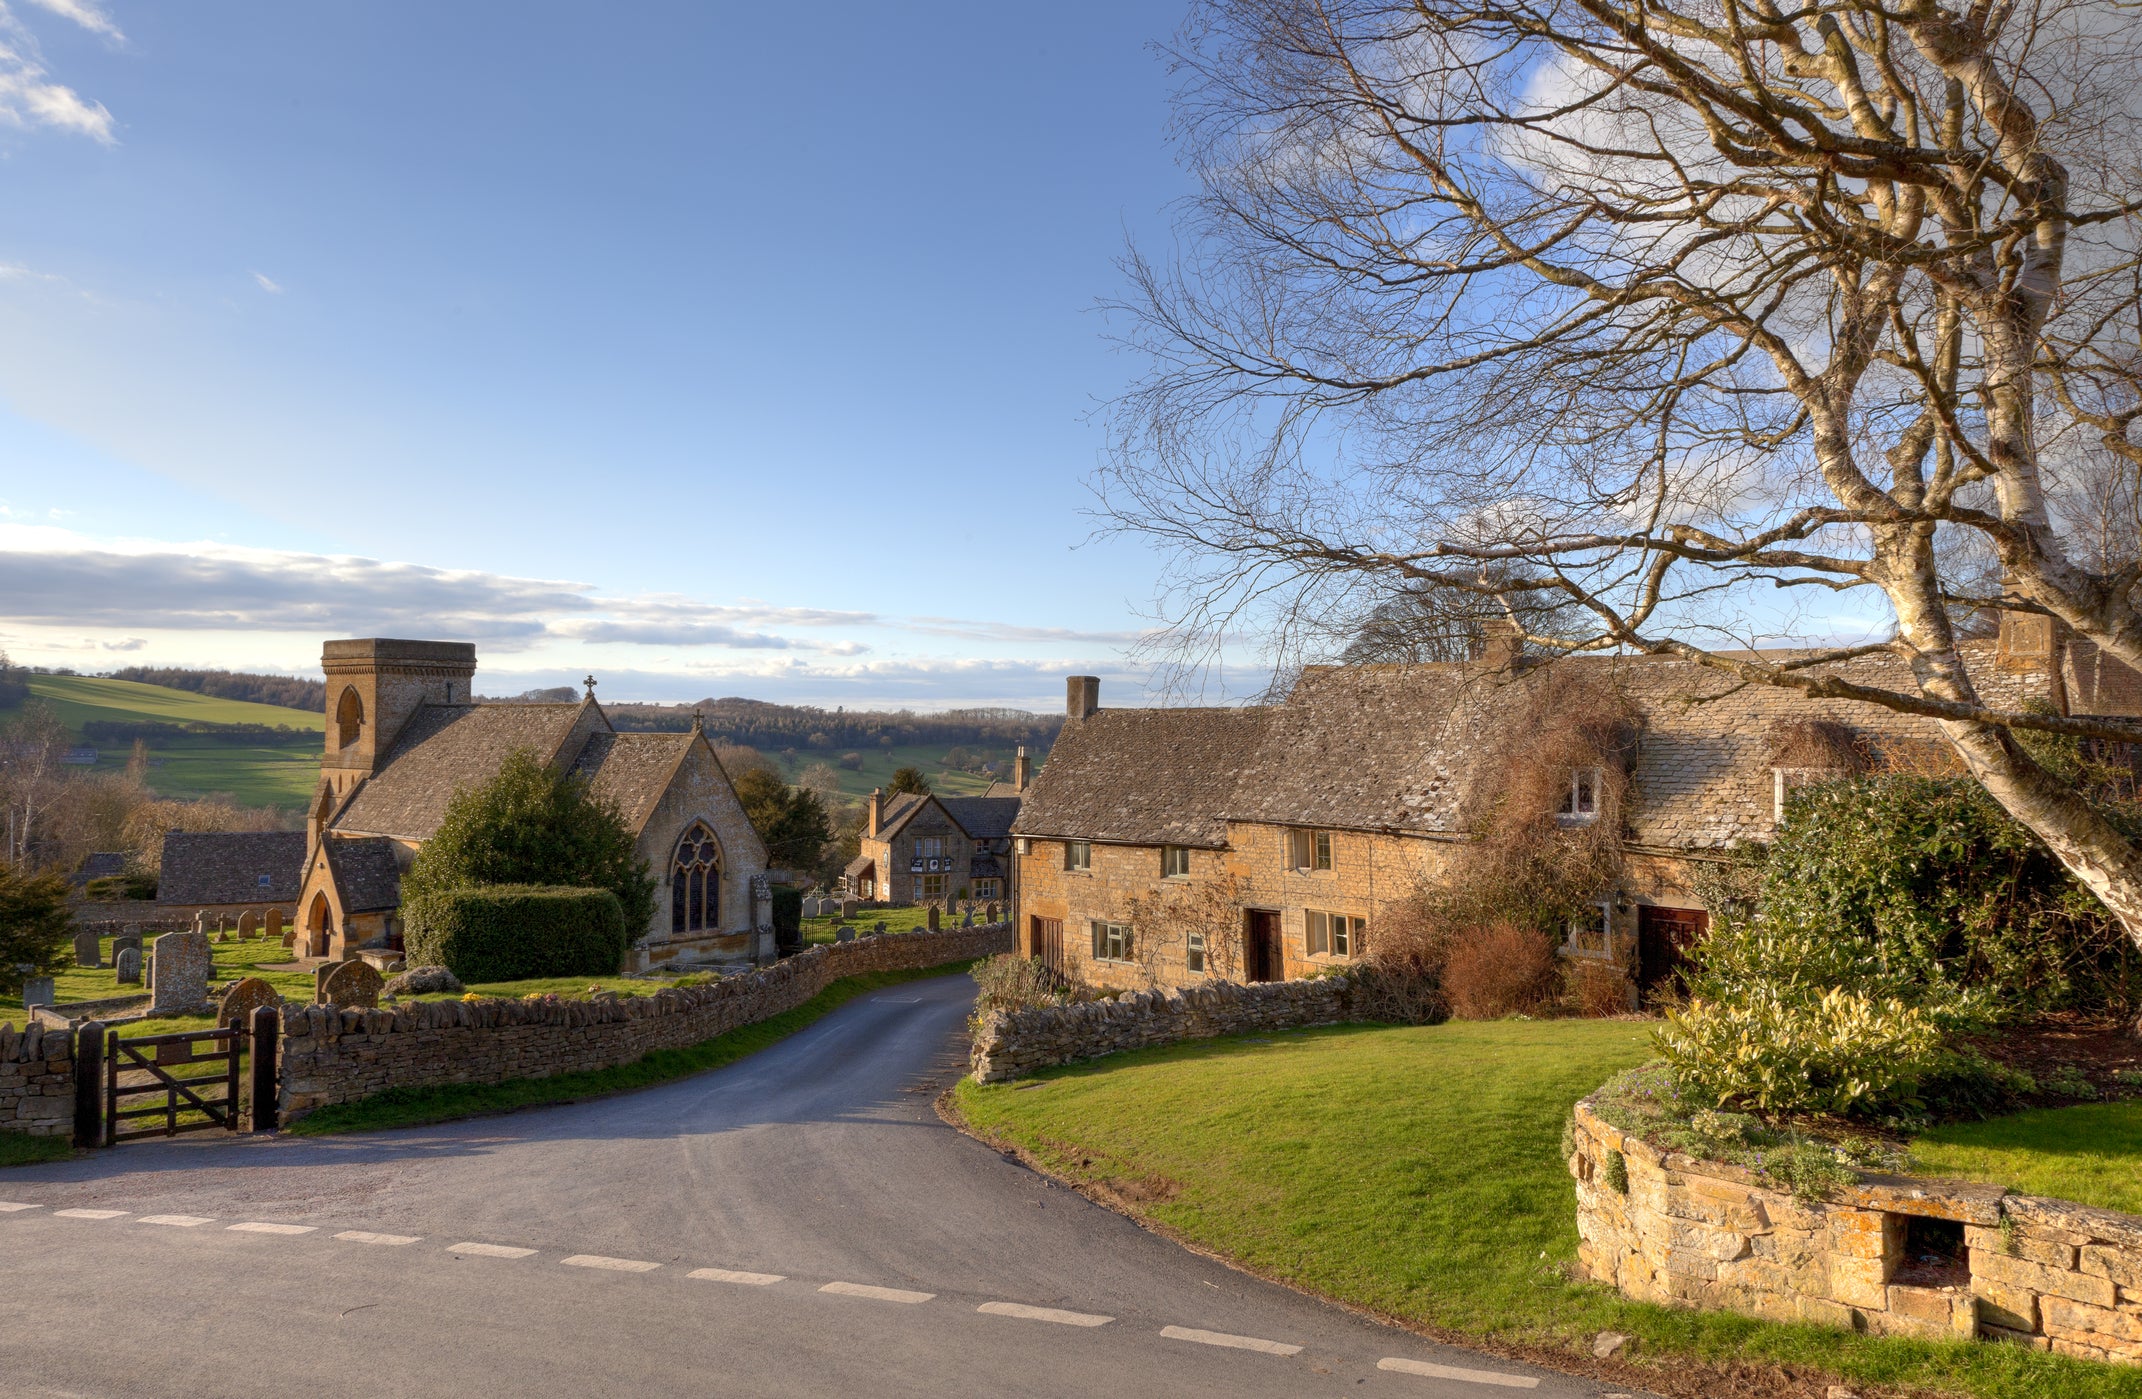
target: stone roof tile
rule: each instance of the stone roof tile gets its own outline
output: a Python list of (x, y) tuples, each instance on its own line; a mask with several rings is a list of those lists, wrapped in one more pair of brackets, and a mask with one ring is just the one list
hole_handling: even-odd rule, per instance
[(157, 900), (169, 904), (230, 904), (295, 902), (299, 895), (308, 840), (304, 832), (250, 832), (196, 833), (172, 831), (164, 834)]
[(1225, 824), (1221, 817), (1245, 762), (1264, 733), (1270, 711), (1266, 708), (1186, 708), (1182, 709), (1105, 709), (1065, 726), (1044, 767), (1033, 777), (1012, 831), (1017, 834), (1140, 844), (1173, 844), (1219, 849), (1226, 844)]
[(425, 704), (406, 723), (379, 770), (363, 784), (332, 823), (336, 831), (423, 840), (435, 834), (449, 802), (459, 792), (481, 785), (495, 775), (511, 751), (526, 748), (548, 762), (573, 730), (583, 704)]

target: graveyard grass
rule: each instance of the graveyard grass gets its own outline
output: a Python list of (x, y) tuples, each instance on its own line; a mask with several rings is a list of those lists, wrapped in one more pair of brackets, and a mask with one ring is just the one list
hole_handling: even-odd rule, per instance
[(1606, 1330), (1630, 1336), (1628, 1358), (1663, 1378), (1629, 1377), (1683, 1395), (1708, 1382), (1690, 1363), (1826, 1372), (1853, 1386), (1990, 1399), (2138, 1399), (2142, 1372), (1998, 1344), (1906, 1340), (1638, 1304), (1605, 1287), (1572, 1280), (1577, 1241), (1572, 1186), (1558, 1144), (1571, 1105), (1617, 1071), (1648, 1058), (1647, 1026), (1624, 1021), (1512, 1021), (1419, 1027), (1353, 1026), (1185, 1043), (1046, 1071), (1017, 1083), (985, 1086), (963, 1079), (952, 1101), (972, 1131), (1177, 1237), (1268, 1276), (1455, 1341), (1480, 1340), (1511, 1355), (1588, 1361), (1593, 1337)]
[(727, 1065), (769, 1046), (806, 1027), (856, 997), (913, 980), (962, 974), (974, 964), (965, 962), (912, 970), (858, 974), (832, 983), (809, 1001), (767, 1019), (687, 1047), (657, 1050), (627, 1065), (489, 1085), (465, 1084), (393, 1089), (366, 1099), (320, 1108), (287, 1129), (296, 1135), (323, 1135), (405, 1128), (532, 1107), (571, 1103), (658, 1085)]
[[(909, 907), (863, 908), (847, 924), (859, 937), (870, 932), (878, 922), (884, 921), (888, 933), (909, 933), (927, 930), (927, 906), (917, 905)], [(825, 944), (835, 942), (837, 924), (831, 916), (803, 919), (801, 926), (806, 944)], [(958, 926), (960, 915), (944, 911), (941, 915), (941, 927), (950, 928)]]

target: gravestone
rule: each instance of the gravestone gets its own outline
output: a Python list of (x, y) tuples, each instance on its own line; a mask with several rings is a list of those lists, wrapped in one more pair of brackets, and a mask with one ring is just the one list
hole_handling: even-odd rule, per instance
[(114, 937), (112, 952), (115, 962), (120, 952), (130, 948), (138, 954), (143, 951), (143, 936), (137, 925), (127, 925), (122, 933)]
[(260, 922), (253, 910), (247, 909), (240, 914), (236, 931), (240, 940), (252, 940), (257, 934)]
[(940, 931), (940, 909), (938, 905), (932, 904), (927, 907), (926, 919), (927, 929), (932, 932)]
[(961, 922), (960, 927), (964, 929), (972, 929), (975, 925), (975, 918), (973, 913), (970, 909), (963, 917)]
[(873, 935), (883, 935), (887, 933), (888, 929), (888, 923), (884, 920), (879, 920), (874, 926), (872, 930)]
[(814, 897), (808, 897), (801, 902), (800, 916), (807, 919), (819, 917), (819, 900)]
[(259, 977), (246, 977), (235, 982), (222, 993), (218, 1007), (216, 1023), (219, 1028), (234, 1027), (243, 1030), (251, 1028), (253, 1010), (261, 1006), (278, 1006), (282, 1000), (280, 994), (270, 983)]
[(839, 906), (839, 916), (844, 919), (854, 918), (860, 907), (859, 901), (851, 898), (842, 900)]
[[(270, 908), (267, 913), (264, 927), (265, 931), (265, 936), (271, 939), (281, 939), (283, 935), (282, 913), (279, 908)], [(284, 945), (289, 946), (289, 942), (285, 940)]]
[(281, 945), (286, 949), (294, 950), (297, 936), (297, 930), (293, 927), (281, 935)]
[(206, 933), (197, 931), (170, 933), (158, 937), (153, 944), (150, 969), (151, 1015), (198, 1012), (207, 1002), (207, 986), (213, 966), (213, 957)]
[(852, 941), (855, 937), (855, 930), (850, 926), (843, 925), (835, 929), (835, 939), (838, 944)]
[(993, 901), (987, 905), (987, 921), (993, 925), (1001, 921), (999, 907), (997, 903)]
[(214, 941), (219, 944), (228, 944), (231, 940), (231, 936), (228, 932), (219, 927), (214, 937)]
[(117, 983), (121, 985), (141, 985), (143, 955), (139, 947), (131, 945), (120, 948), (115, 954), (114, 960)]
[(381, 973), (369, 963), (360, 959), (338, 964), (321, 984), (320, 995), (323, 1003), (343, 1007), (376, 1008), (384, 983)]
[(77, 928), (73, 938), (73, 953), (76, 964), (81, 967), (95, 969), (101, 966), (101, 954), (99, 937), (94, 928)]
[(207, 924), (205, 911), (197, 911), (192, 926), (192, 931), (196, 933), (205, 934), (209, 931)]
[(318, 964), (314, 969), (315, 979), (315, 1004), (326, 1004), (325, 989), (328, 977), (343, 963), (332, 961)]
[(26, 1011), (34, 1006), (43, 1005), (49, 1006), (55, 1004), (54, 979), (49, 976), (28, 978), (25, 983), (23, 1006)]

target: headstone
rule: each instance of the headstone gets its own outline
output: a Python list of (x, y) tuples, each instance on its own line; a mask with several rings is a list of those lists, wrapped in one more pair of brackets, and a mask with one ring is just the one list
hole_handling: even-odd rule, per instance
[(853, 927), (844, 925), (835, 929), (835, 942), (848, 942), (854, 940), (855, 934)]
[(219, 1028), (225, 1027), (250, 1028), (253, 1011), (260, 1006), (278, 1006), (281, 1001), (280, 993), (266, 980), (256, 977), (246, 977), (233, 983), (222, 993), (219, 1003), (216, 1022)]
[(43, 1005), (49, 1006), (55, 1004), (54, 979), (49, 976), (28, 978), (25, 983), (23, 1006), (26, 1011), (34, 1006)]
[(282, 946), (286, 949), (294, 949), (297, 935), (295, 927), (283, 932), (280, 940)]
[(964, 914), (960, 926), (964, 929), (975, 927), (975, 918), (973, 912), (970, 910)]
[(126, 925), (124, 931), (113, 939), (112, 954), (115, 960), (121, 952), (130, 948), (138, 954), (143, 951), (143, 936), (137, 925)]
[(208, 930), (205, 911), (197, 911), (192, 926), (192, 932), (206, 934)]
[(872, 930), (873, 935), (883, 935), (887, 933), (888, 929), (888, 923), (884, 920), (879, 920), (874, 926)]
[(150, 969), (151, 1015), (197, 1012), (207, 1001), (207, 986), (213, 966), (213, 954), (206, 934), (198, 929), (190, 932), (168, 933), (155, 939)]
[[(280, 939), (283, 935), (282, 913), (279, 908), (270, 908), (266, 914), (265, 929), (265, 936), (271, 939)], [(285, 946), (291, 945), (286, 941)]]
[(253, 910), (247, 909), (240, 914), (236, 931), (241, 940), (251, 940), (258, 934), (259, 920)]
[(315, 1003), (326, 1004), (325, 989), (328, 978), (342, 963), (330, 961), (321, 963), (314, 968), (315, 980)]
[(142, 965), (143, 955), (139, 946), (122, 946), (115, 954), (114, 960), (117, 983), (121, 985), (140, 985), (142, 981)]
[(219, 944), (226, 944), (231, 941), (231, 937), (229, 933), (219, 927), (214, 937), (214, 941)]
[(993, 901), (987, 905), (987, 921), (993, 925), (1001, 921), (999, 905)]
[(859, 910), (860, 906), (858, 901), (852, 898), (841, 900), (839, 907), (839, 916), (844, 919), (853, 918)]
[(73, 939), (73, 952), (75, 963), (81, 967), (95, 969), (101, 966), (100, 940), (94, 928), (83, 927), (76, 930)]
[(343, 1007), (376, 1008), (384, 983), (381, 973), (368, 962), (358, 960), (342, 962), (327, 976), (321, 986), (322, 1003)]
[(938, 905), (932, 904), (927, 907), (926, 919), (927, 929), (932, 932), (940, 931), (940, 909)]

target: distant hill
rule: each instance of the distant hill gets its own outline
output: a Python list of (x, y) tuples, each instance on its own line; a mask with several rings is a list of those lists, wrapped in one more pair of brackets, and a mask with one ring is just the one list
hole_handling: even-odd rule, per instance
[(325, 731), (324, 702), (308, 713), (280, 706), (205, 695), (190, 690), (116, 677), (70, 676), (33, 673), (27, 680), (32, 695), (50, 705), (64, 724), (79, 734), (88, 722), (179, 725), (238, 725), (307, 730), (317, 734)]
[(325, 685), (323, 680), (265, 674), (167, 667), (128, 667), (111, 672), (111, 678), (192, 692), (211, 697), (325, 714)]
[[(183, 798), (225, 793), (241, 805), (301, 809), (318, 780), (324, 714), (223, 698), (116, 678), (31, 673), (26, 679), (31, 698), (50, 706), (61, 722), (99, 753), (93, 772), (123, 769), (136, 736), (145, 741), (152, 756), (147, 782), (160, 795)], [(19, 710), (0, 716), (0, 723), (12, 719)]]
[(718, 741), (776, 751), (792, 748), (828, 753), (889, 747), (956, 746), (999, 748), (1024, 744), (1038, 752), (1052, 745), (1063, 724), (1063, 716), (1008, 709), (969, 709), (920, 714), (909, 711), (831, 710), (729, 697), (678, 705), (621, 704), (604, 706), (616, 728), (631, 731), (682, 731), (689, 728), (694, 710), (700, 711), (708, 733)]

